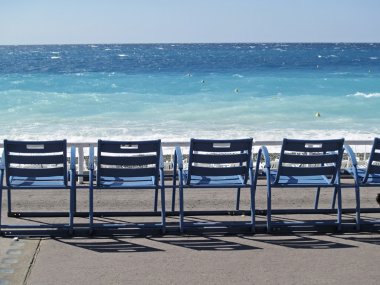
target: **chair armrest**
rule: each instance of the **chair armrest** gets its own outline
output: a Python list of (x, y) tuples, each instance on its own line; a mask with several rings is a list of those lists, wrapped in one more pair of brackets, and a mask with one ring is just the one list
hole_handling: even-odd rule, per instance
[[(270, 156), (268, 150), (266, 146), (262, 146), (259, 151), (259, 155), (261, 153), (264, 158), (265, 166), (265, 168), (270, 169), (271, 165), (270, 160)], [(258, 156), (258, 163), (260, 163), (261, 158), (261, 154), (259, 158)]]
[(248, 171), (250, 183), (252, 185), (257, 182), (257, 171), (253, 172), (253, 159), (252, 155), (249, 159), (248, 164)]
[(253, 157), (251, 157), (254, 155), (250, 155), (252, 156), (249, 158), (248, 165), (248, 167), (251, 169), (253, 169)]
[(2, 157), (0, 159), (0, 171), (4, 171), (5, 169), (5, 163), (4, 165), (5, 159), (5, 154), (3, 151)]
[(75, 172), (76, 168), (75, 165), (76, 167), (76, 147), (74, 146), (72, 146), (71, 149), (70, 167), (70, 170)]
[(91, 171), (95, 170), (94, 169), (94, 146), (92, 145), (90, 145), (89, 152), (89, 165), (88, 169)]
[[(4, 166), (5, 161), (4, 156), (5, 156), (4, 151), (0, 160), (0, 190), (1, 192), (3, 188), (3, 184), (5, 169), (5, 164)], [(1, 217), (1, 212), (0, 214), (0, 219)], [(1, 199), (0, 202), (1, 203), (2, 203)]]
[(357, 163), (356, 156), (354, 152), (351, 147), (347, 144), (345, 144), (344, 147), (344, 149), (347, 153), (351, 161), (353, 166), (356, 167), (357, 167)]
[[(174, 168), (176, 167), (177, 164), (178, 168), (178, 169), (183, 170), (183, 158), (181, 150), (182, 149), (178, 146), (176, 146), (174, 156)], [(175, 168), (174, 170), (174, 171), (176, 170)]]
[(162, 147), (161, 145), (160, 152), (160, 158), (159, 163), (159, 167), (162, 171), (164, 168), (164, 163), (163, 152)]

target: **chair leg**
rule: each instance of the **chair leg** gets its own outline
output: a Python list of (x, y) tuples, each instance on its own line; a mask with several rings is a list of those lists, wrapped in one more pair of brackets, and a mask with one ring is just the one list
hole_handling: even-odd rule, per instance
[(318, 209), (319, 200), (320, 192), (320, 187), (318, 187), (316, 193), (315, 198), (315, 202), (314, 209)]
[(175, 200), (176, 194), (175, 190), (176, 191), (175, 187), (173, 187), (172, 192), (172, 200), (171, 211), (174, 212), (175, 208)]
[(154, 212), (157, 212), (158, 196), (158, 188), (155, 189), (154, 200)]
[(360, 228), (360, 223), (361, 225), (360, 218), (360, 190), (359, 185), (356, 185), (355, 188), (356, 207), (356, 228), (359, 232)]
[(161, 190), (161, 210), (162, 234), (165, 234), (166, 230), (166, 215), (165, 198), (165, 189), (162, 185)]
[(335, 187), (334, 190), (332, 200), (332, 204), (331, 208), (334, 209), (335, 209), (336, 200), (337, 194), (337, 190)]
[(7, 192), (7, 203), (8, 211), (8, 215), (9, 217), (12, 213), (11, 198), (11, 191), (8, 187)]
[(93, 232), (93, 201), (93, 188), (91, 185), (89, 188), (89, 231), (91, 235)]
[(76, 213), (77, 211), (77, 204), (76, 191), (74, 191), (73, 194), (73, 212)]
[(342, 223), (342, 196), (341, 189), (339, 186), (335, 188), (337, 193), (338, 199), (337, 219), (338, 227), (337, 226), (338, 231), (341, 231), (342, 227), (341, 225)]
[(2, 213), (2, 200), (3, 192), (2, 194), (3, 190), (1, 185), (0, 188), (0, 236), (2, 236), (2, 229), (1, 231), (2, 225), (1, 221)]
[(180, 186), (179, 189), (179, 208), (180, 206), (179, 212), (179, 216), (180, 220), (179, 223), (180, 229), (180, 233), (183, 233), (184, 231), (184, 202), (183, 187)]
[(250, 190), (250, 199), (251, 217), (251, 232), (254, 233), (255, 233), (255, 197), (256, 187), (251, 187)]
[(172, 201), (171, 210), (173, 213), (175, 209), (175, 205), (176, 189), (176, 174), (174, 174), (173, 177), (172, 195)]
[(237, 188), (236, 199), (236, 210), (238, 211), (240, 208), (240, 196), (241, 188)]
[(75, 207), (75, 202), (76, 196), (75, 194), (76, 190), (74, 187), (70, 187), (70, 202), (69, 219), (69, 234), (71, 235), (73, 232), (74, 217)]
[(269, 179), (267, 179), (267, 233), (270, 233), (271, 231), (271, 187)]

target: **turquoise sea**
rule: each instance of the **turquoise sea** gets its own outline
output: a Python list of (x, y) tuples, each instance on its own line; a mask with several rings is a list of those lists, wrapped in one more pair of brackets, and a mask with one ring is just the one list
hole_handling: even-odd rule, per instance
[(72, 142), (91, 142), (99, 139), (137, 139), (160, 138), (165, 141), (186, 141), (190, 138), (252, 137), (258, 140), (280, 140), (284, 137), (300, 138), (311, 137), (319, 138), (342, 137), (349, 139), (371, 139), (380, 132), (380, 44), (317, 44), (248, 43), (244, 44), (174, 44), (118, 45), (56, 45), (34, 46), (0, 46), (0, 139), (43, 139), (66, 138)]

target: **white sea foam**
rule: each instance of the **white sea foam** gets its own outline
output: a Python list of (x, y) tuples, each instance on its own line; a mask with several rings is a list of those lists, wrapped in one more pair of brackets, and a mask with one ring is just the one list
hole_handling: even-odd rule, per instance
[(350, 94), (346, 96), (349, 97), (356, 97), (373, 98), (380, 97), (380, 93), (379, 92), (373, 93), (369, 93), (357, 92), (354, 94)]
[[(211, 139), (226, 138), (234, 138), (253, 137), (256, 142), (269, 141), (281, 141), (285, 138), (310, 139), (328, 139), (345, 138), (347, 141), (366, 140), (370, 141), (379, 134), (367, 132), (355, 132), (340, 130), (332, 130), (326, 131), (317, 129), (304, 131), (293, 129), (275, 129), (268, 131), (262, 131), (256, 132), (253, 130), (227, 131), (204, 129), (206, 130), (199, 130), (175, 132), (168, 132), (164, 128), (164, 126), (151, 128), (148, 132), (141, 132), (142, 129), (137, 127), (121, 127), (117, 128), (108, 126), (106, 127), (95, 127), (91, 128), (79, 126), (68, 126), (56, 125), (54, 131), (43, 124), (36, 124), (27, 126), (18, 129), (18, 133), (10, 130), (7, 133), (1, 132), (1, 139), (32, 140), (41, 140), (66, 139), (70, 142), (82, 143), (87, 142), (93, 143), (100, 139), (106, 138), (112, 140), (128, 140), (132, 139), (136, 140), (157, 139), (162, 139), (163, 142), (189, 142), (190, 138), (207, 138)], [(32, 132), (36, 130), (39, 132)]]
[(16, 80), (9, 82), (14, 85), (18, 85), (23, 83), (26, 81), (22, 80)]
[(119, 57), (127, 57), (129, 55), (123, 54), (118, 54)]
[(334, 72), (330, 74), (337, 75), (347, 75), (351, 73), (349, 72)]
[(59, 56), (51, 56), (50, 58), (54, 60), (57, 59), (61, 59), (61, 57)]
[(331, 55), (322, 56), (324, 55), (319, 55), (316, 57), (321, 58), (327, 58), (325, 59), (333, 58), (337, 58), (338, 56), (334, 54), (329, 54)]
[(377, 60), (379, 58), (377, 57), (370, 57), (371, 60)]
[(244, 76), (239, 74), (233, 74), (232, 78), (233, 77), (240, 78), (244, 78)]

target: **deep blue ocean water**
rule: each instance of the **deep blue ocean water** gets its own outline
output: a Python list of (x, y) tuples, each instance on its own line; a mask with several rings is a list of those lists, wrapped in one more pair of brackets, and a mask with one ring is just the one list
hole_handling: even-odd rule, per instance
[(312, 138), (343, 137), (350, 139), (371, 139), (380, 133), (380, 44), (248, 44), (162, 44), (140, 45), (57, 45), (35, 46), (0, 46), (0, 139), (41, 139), (66, 138), (70, 141), (87, 142), (103, 139), (137, 139), (160, 138), (166, 141), (186, 141), (191, 137), (213, 138), (232, 137), (253, 137), (258, 140), (280, 140), (284, 137)]

